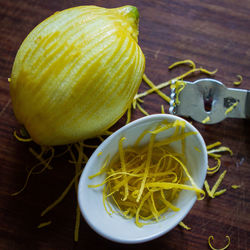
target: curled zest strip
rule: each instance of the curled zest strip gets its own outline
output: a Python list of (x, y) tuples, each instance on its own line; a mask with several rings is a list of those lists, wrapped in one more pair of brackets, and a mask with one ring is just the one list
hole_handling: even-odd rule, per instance
[(230, 244), (230, 237), (228, 236), (226, 236), (228, 243), (222, 248), (217, 248), (213, 247), (211, 241), (214, 241), (214, 237), (213, 236), (209, 236), (208, 241), (209, 247), (213, 250), (224, 250), (228, 248)]
[(13, 134), (16, 139), (21, 142), (30, 142), (33, 140), (30, 138), (23, 138), (17, 135), (17, 131), (15, 129)]
[(243, 77), (241, 75), (238, 75), (236, 76), (240, 79), (238, 81), (234, 81), (233, 84), (237, 86), (241, 84), (243, 80)]
[(186, 84), (185, 82), (181, 80), (177, 80), (174, 84), (171, 85), (171, 89), (174, 88), (175, 88), (176, 98), (175, 102), (178, 106), (180, 104), (179, 97), (181, 91), (185, 88)]
[(175, 67), (183, 64), (187, 64), (194, 69), (196, 68), (196, 67), (195, 63), (191, 60), (187, 59), (188, 60), (178, 61), (169, 66), (168, 69), (171, 69)]
[(217, 164), (213, 167), (208, 167), (207, 170), (207, 174), (210, 175), (214, 174), (219, 171), (219, 170), (221, 166), (221, 160), (219, 158), (215, 158), (215, 159), (217, 162)]

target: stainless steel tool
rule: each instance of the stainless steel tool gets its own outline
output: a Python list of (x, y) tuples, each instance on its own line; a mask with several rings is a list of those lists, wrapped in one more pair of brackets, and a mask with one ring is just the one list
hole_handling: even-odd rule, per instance
[(223, 120), (228, 117), (233, 118), (250, 118), (250, 91), (242, 89), (234, 88), (228, 88), (220, 82), (216, 80), (212, 79), (201, 79), (194, 82), (183, 81), (184, 88), (178, 92), (176, 88), (177, 84), (173, 81), (171, 91), (171, 99), (169, 112), (173, 114), (186, 117), (191, 117), (194, 121), (202, 122), (208, 124), (214, 124), (219, 122)]

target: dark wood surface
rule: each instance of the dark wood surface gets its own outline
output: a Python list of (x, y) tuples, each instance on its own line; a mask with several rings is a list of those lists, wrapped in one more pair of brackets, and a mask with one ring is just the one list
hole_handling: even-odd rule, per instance
[[(175, 61), (186, 59), (193, 59), (198, 65), (211, 70), (218, 68), (215, 79), (222, 81), (227, 87), (233, 87), (233, 81), (237, 80), (236, 75), (240, 73), (243, 77), (241, 88), (250, 89), (250, 0), (221, 0), (217, 1), (207, 0), (202, 1), (194, 0), (169, 1), (163, 0), (139, 1), (109, 0), (82, 1), (64, 0), (0, 0), (0, 249), (25, 249), (100, 249), (209, 249), (207, 242), (209, 235), (213, 235), (215, 239), (214, 245), (219, 248), (226, 244), (225, 236), (229, 235), (231, 239), (230, 249), (250, 249), (250, 120), (227, 119), (217, 125), (204, 125), (193, 122), (204, 137), (207, 144), (218, 140), (232, 149), (235, 154), (231, 157), (226, 153), (222, 158), (222, 170), (227, 169), (227, 174), (221, 185), (222, 188), (227, 188), (227, 192), (222, 196), (197, 202), (183, 222), (192, 228), (190, 231), (177, 227), (167, 234), (153, 241), (138, 245), (122, 245), (107, 241), (91, 230), (84, 220), (81, 221), (79, 243), (73, 241), (76, 200), (74, 187), (62, 203), (42, 219), (40, 215), (41, 211), (57, 198), (73, 177), (74, 173), (73, 166), (69, 164), (67, 159), (59, 159), (53, 163), (54, 168), (39, 175), (32, 176), (26, 190), (16, 197), (9, 196), (23, 185), (26, 175), (26, 168), (33, 166), (37, 162), (27, 149), (33, 144), (18, 142), (13, 136), (13, 131), (19, 126), (12, 112), (7, 79), (10, 75), (15, 55), (22, 41), (34, 27), (44, 19), (56, 11), (78, 5), (91, 4), (107, 7), (116, 7), (128, 4), (136, 5), (140, 13), (140, 30), (139, 43), (146, 57), (146, 75), (156, 83), (160, 83), (188, 69), (184, 66), (168, 72), (168, 66)], [(160, 112), (160, 104), (165, 104), (157, 95), (153, 94), (145, 98), (144, 108), (151, 114)], [(38, 224), (52, 219), (52, 225), (41, 229), (37, 229)], [(208, 182), (212, 185), (218, 177), (218, 174), (212, 177), (208, 177)], [(133, 113), (133, 120), (144, 115), (137, 111)], [(241, 185), (240, 189), (232, 190), (231, 184)], [(114, 127), (118, 128), (124, 124), (125, 117)], [(140, 91), (147, 89), (146, 84), (142, 83)], [(169, 88), (164, 91), (169, 95)], [(197, 76), (189, 79), (197, 79)]]

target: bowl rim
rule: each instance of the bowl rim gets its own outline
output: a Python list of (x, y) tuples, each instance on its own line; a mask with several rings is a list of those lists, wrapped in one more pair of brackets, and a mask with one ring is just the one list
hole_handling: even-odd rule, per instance
[[(179, 221), (176, 221), (173, 226), (173, 227), (151, 235), (150, 236), (142, 237), (138, 239), (123, 239), (114, 237), (110, 234), (105, 233), (93, 224), (89, 217), (85, 214), (83, 206), (83, 202), (81, 202), (81, 198), (83, 194), (81, 191), (81, 186), (84, 185), (83, 182), (84, 171), (89, 168), (89, 166), (96, 157), (98, 157), (98, 153), (102, 151), (113, 139), (121, 134), (125, 131), (131, 129), (136, 125), (136, 126), (149, 120), (154, 120), (159, 122), (171, 118), (177, 120), (185, 121), (187, 126), (189, 126), (193, 131), (197, 132), (196, 135), (201, 144), (203, 148), (204, 153), (208, 152), (207, 151), (205, 142), (199, 131), (189, 122), (181, 117), (175, 115), (169, 114), (153, 114), (148, 116), (137, 119), (123, 126), (117, 130), (103, 141), (95, 150), (90, 157), (84, 168), (82, 173), (80, 177), (78, 188), (78, 202), (80, 209), (81, 214), (86, 222), (90, 227), (92, 229), (97, 233), (103, 237), (109, 240), (117, 243), (128, 244), (135, 244), (142, 243), (156, 239), (165, 234), (171, 230), (179, 224)], [(187, 208), (187, 212), (180, 216), (181, 220), (188, 214), (195, 203), (197, 199), (196, 196), (192, 201)], [(197, 185), (202, 188), (206, 175), (205, 169), (202, 178), (202, 186)], [(204, 164), (207, 169), (208, 158), (206, 153), (206, 155)]]

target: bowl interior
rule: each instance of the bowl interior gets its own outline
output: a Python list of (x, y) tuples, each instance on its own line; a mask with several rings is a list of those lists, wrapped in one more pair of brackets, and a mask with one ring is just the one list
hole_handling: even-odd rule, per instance
[[(121, 128), (103, 142), (93, 154), (86, 165), (79, 182), (78, 198), (81, 211), (83, 216), (92, 229), (104, 237), (110, 240), (122, 243), (138, 243), (148, 241), (160, 236), (175, 227), (185, 216), (189, 211), (196, 200), (196, 194), (192, 191), (181, 191), (178, 197), (173, 203), (181, 209), (177, 213), (169, 210), (166, 214), (164, 219), (158, 222), (143, 226), (142, 228), (137, 227), (133, 219), (129, 220), (124, 218), (118, 214), (109, 215), (104, 208), (102, 194), (103, 187), (93, 188), (89, 188), (88, 185), (93, 185), (101, 183), (105, 179), (105, 175), (103, 175), (90, 179), (88, 177), (98, 172), (109, 154), (110, 159), (118, 152), (118, 144), (121, 137), (127, 137), (123, 143), (124, 147), (133, 145), (140, 134), (145, 130), (153, 130), (162, 121), (166, 119), (171, 122), (183, 119), (176, 116), (163, 114), (165, 115), (153, 115), (139, 119)], [(192, 131), (198, 132), (197, 134), (186, 137), (186, 147), (187, 167), (192, 177), (198, 186), (202, 187), (205, 179), (207, 167), (207, 157), (206, 146), (203, 139), (199, 133), (190, 123), (186, 122), (185, 132)], [(174, 127), (157, 135), (156, 140), (160, 140), (169, 137), (174, 131)], [(182, 143), (178, 141), (170, 144), (175, 151), (180, 152)], [(150, 136), (146, 135), (140, 143), (145, 145), (149, 140)]]

